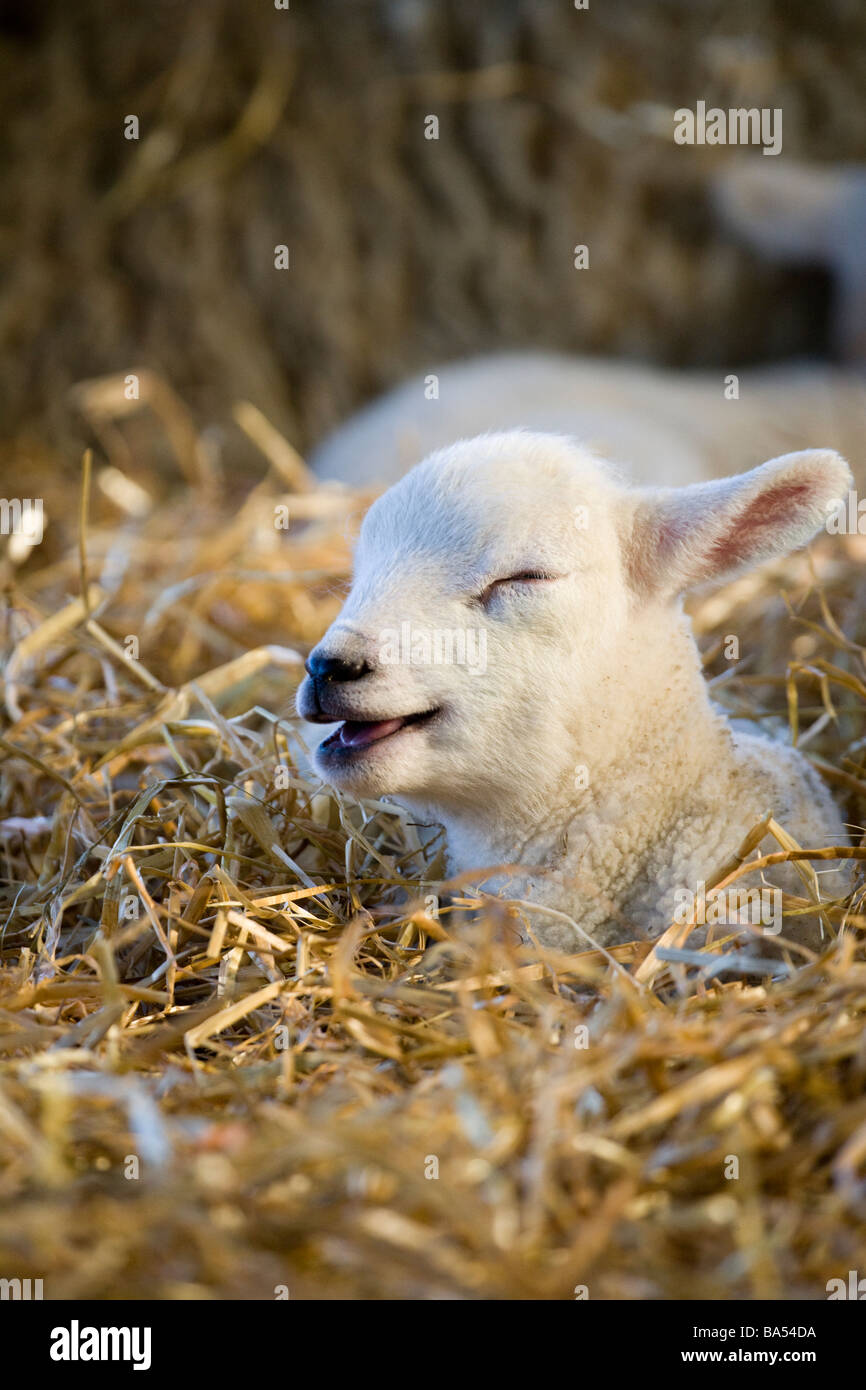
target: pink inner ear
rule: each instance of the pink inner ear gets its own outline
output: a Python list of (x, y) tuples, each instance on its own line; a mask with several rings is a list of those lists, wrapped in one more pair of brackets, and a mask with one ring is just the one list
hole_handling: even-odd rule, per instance
[(681, 557), (687, 546), (691, 527), (683, 514), (666, 514), (657, 511), (649, 521), (638, 527), (628, 556), (632, 582), (637, 590), (648, 593), (657, 590), (679, 589), (680, 584)]
[(759, 560), (765, 555), (778, 553), (786, 533), (796, 528), (804, 512), (815, 505), (815, 487), (810, 482), (789, 480), (767, 488), (754, 497), (743, 510), (731, 517), (723, 532), (713, 541), (700, 566), (703, 576), (708, 578)]

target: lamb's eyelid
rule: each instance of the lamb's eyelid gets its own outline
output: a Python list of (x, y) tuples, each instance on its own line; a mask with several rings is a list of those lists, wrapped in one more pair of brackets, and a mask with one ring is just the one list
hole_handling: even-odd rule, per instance
[(496, 588), (510, 584), (516, 584), (523, 583), (527, 584), (552, 582), (568, 576), (528, 567), (509, 575), (494, 577), (479, 585), (474, 596), (476, 602), (484, 603)]
[(540, 569), (528, 568), (509, 575), (504, 575), (493, 579), (489, 582), (487, 587), (498, 584), (526, 582), (550, 582), (565, 577), (565, 576)]

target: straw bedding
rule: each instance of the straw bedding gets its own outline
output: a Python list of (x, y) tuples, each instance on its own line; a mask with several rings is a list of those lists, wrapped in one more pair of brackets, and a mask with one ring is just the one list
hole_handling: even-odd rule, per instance
[[(260, 484), (244, 491), (191, 454), (183, 489), (139, 457), (136, 493), (119, 467), (69, 468), (47, 497), (47, 538), (22, 564), (5, 557), (5, 702), (0, 760), (0, 851), (4, 868), (0, 993), (0, 1277), (44, 1278), (46, 1298), (575, 1298), (824, 1298), (826, 1282), (860, 1265), (866, 1237), (866, 965), (861, 847), (852, 897), (827, 906), (824, 950), (764, 961), (760, 938), (718, 939), (697, 953), (669, 939), (666, 954), (637, 941), (606, 956), (579, 945), (565, 958), (518, 946), (508, 906), (479, 900), (466, 882), (444, 888), (441, 848), (422, 854), (416, 830), (396, 805), (340, 803), (307, 772), (291, 707), (303, 655), (335, 613), (348, 574), (349, 540), (366, 498), (316, 488), (292, 449), (256, 413), (240, 414), (271, 460)], [(835, 537), (695, 604), (695, 623), (719, 700), (745, 718), (788, 719), (845, 804), (854, 847), (866, 844), (866, 537)], [(820, 883), (821, 860), (804, 873), (802, 908)], [(724, 654), (730, 634), (739, 636), (739, 662)], [(761, 851), (790, 852), (771, 833)], [(732, 865), (706, 864), (709, 884)]]

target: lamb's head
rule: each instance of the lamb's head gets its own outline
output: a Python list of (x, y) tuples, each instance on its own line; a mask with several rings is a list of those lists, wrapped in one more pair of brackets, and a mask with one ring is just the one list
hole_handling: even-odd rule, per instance
[[(354, 583), (342, 612), (311, 654), (298, 701), (300, 715), (316, 723), (346, 722), (317, 748), (316, 765), (324, 779), (359, 796), (394, 794), (442, 811), (480, 810), (488, 817), (517, 803), (532, 815), (622, 723), (623, 664), (641, 641), (648, 615), (670, 614), (671, 631), (682, 626), (679, 597), (683, 590), (804, 543), (822, 524), (831, 500), (844, 494), (850, 476), (843, 461), (825, 450), (786, 456), (740, 477), (680, 489), (632, 490), (599, 462), (567, 438), (517, 431), (462, 441), (427, 458), (376, 501), (364, 520), (356, 553)], [(656, 667), (666, 654), (649, 650), (646, 657)]]
[(527, 787), (528, 770), (558, 766), (573, 713), (589, 701), (602, 647), (612, 642), (627, 613), (627, 596), (615, 526), (617, 485), (595, 462), (564, 438), (516, 432), (463, 441), (426, 459), (376, 501), (365, 518), (356, 550), (354, 584), (341, 614), (312, 653), (297, 707), (305, 719), (348, 722), (317, 749), (317, 768), (326, 779), (359, 795), (402, 794), (435, 804), (471, 804)]

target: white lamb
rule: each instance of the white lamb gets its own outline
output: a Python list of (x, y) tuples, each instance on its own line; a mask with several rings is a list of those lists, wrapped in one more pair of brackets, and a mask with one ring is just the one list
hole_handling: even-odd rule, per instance
[[(342, 612), (310, 656), (297, 707), (307, 721), (342, 724), (317, 748), (316, 767), (327, 781), (358, 796), (394, 795), (422, 821), (444, 823), (452, 872), (520, 865), (479, 879), (488, 888), (566, 913), (601, 945), (657, 933), (670, 923), (680, 892), (695, 888), (711, 866), (722, 865), (769, 808), (795, 838), (811, 847), (848, 842), (832, 800), (804, 758), (787, 745), (735, 729), (710, 702), (695, 643), (681, 605), (682, 592), (805, 544), (852, 482), (846, 461), (828, 449), (778, 457), (743, 475), (679, 488), (635, 488), (565, 436), (513, 431), (460, 441), (422, 461), (372, 505), (361, 528), (352, 589)], [(581, 943), (568, 923), (553, 915), (534, 924), (543, 943), (572, 950)]]
[(533, 351), (500, 353), (453, 362), (412, 378), (372, 402), (329, 435), (311, 455), (311, 467), (320, 478), (361, 486), (389, 486), (424, 456), (461, 438), (518, 427), (573, 436), (638, 482), (679, 485), (742, 471), (773, 455), (812, 445), (834, 448), (858, 463), (866, 430), (866, 383), (862, 372), (806, 362), (724, 371), (679, 371), (614, 360)]

